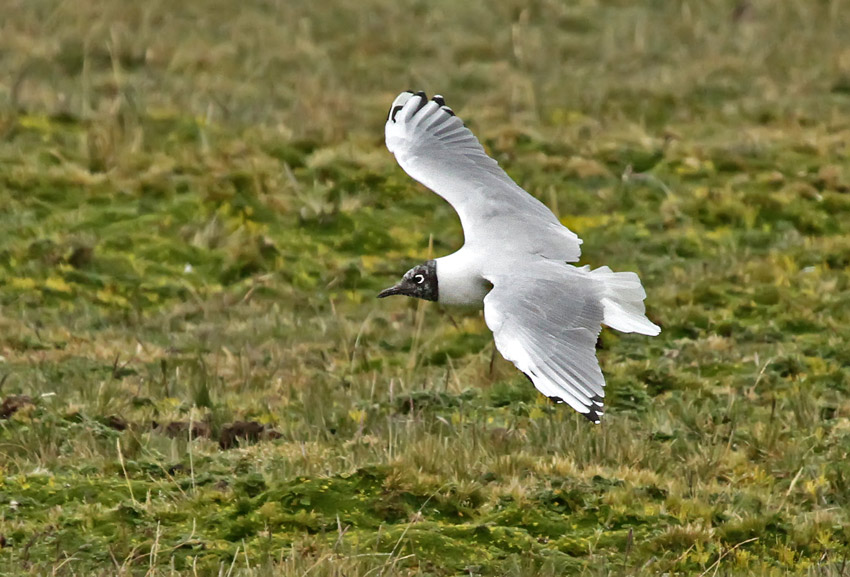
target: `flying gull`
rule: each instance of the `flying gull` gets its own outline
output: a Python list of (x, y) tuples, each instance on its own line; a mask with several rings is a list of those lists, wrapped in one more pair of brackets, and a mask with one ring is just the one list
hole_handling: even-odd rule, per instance
[(497, 350), (529, 378), (536, 388), (546, 396), (566, 403), (594, 423), (599, 423), (603, 411), (604, 379), (594, 350), (602, 324), (620, 331), (656, 336), (661, 330), (645, 316), (644, 298), (646, 294), (635, 272), (613, 272), (606, 266), (591, 270), (589, 266), (576, 267), (566, 263), (579, 261), (581, 240), (560, 222), (547, 207), (516, 184), (485, 151), (475, 136), (438, 95), (429, 100), (424, 92), (407, 92), (398, 95), (390, 109), (385, 128), (386, 144), (406, 173), (448, 201), (458, 213), (464, 232), (465, 244), (453, 254), (425, 262), (408, 271), (398, 284), (381, 292), (378, 296), (403, 295), (451, 305), (483, 306), (485, 321), (493, 333)]

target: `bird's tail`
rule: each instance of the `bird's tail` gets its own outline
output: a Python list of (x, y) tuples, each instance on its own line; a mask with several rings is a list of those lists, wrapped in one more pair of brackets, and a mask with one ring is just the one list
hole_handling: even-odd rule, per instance
[(603, 323), (610, 327), (623, 332), (633, 332), (653, 336), (658, 335), (661, 329), (645, 316), (644, 300), (646, 296), (645, 291), (637, 274), (633, 272), (614, 272), (606, 266), (593, 270), (590, 274), (602, 283), (602, 289), (601, 302), (603, 306)]

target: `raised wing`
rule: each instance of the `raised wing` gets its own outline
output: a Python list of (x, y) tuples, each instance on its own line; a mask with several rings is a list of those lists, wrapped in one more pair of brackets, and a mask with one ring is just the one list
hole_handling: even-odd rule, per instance
[(576, 273), (566, 280), (562, 271), (556, 281), (544, 270), (533, 270), (537, 275), (487, 275), (488, 280), (495, 286), (484, 300), (485, 321), (494, 334), (496, 346), (502, 355), (528, 376), (536, 388), (546, 396), (565, 402), (594, 423), (599, 423), (602, 413), (605, 382), (596, 357), (595, 347), (604, 317), (604, 309), (596, 283), (579, 269), (574, 269)]
[(517, 252), (525, 255), (534, 254), (554, 260), (573, 262), (579, 259), (581, 241), (577, 235), (562, 225), (547, 207), (517, 185), (484, 150), (475, 136), (447, 106), (440, 95), (428, 100), (424, 93), (405, 92), (397, 97), (390, 110), (385, 129), (387, 146), (402, 167), (410, 176), (435, 192), (449, 202), (459, 215), (467, 244), (503, 248), (503, 252)]

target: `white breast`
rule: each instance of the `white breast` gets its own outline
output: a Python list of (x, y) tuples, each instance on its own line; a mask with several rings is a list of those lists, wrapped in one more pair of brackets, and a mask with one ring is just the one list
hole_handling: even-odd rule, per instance
[(436, 269), (438, 285), (439, 303), (449, 305), (482, 307), (484, 298), (491, 288), (491, 284), (482, 276), (481, 254), (463, 247), (456, 252), (447, 256), (435, 259), (437, 264)]

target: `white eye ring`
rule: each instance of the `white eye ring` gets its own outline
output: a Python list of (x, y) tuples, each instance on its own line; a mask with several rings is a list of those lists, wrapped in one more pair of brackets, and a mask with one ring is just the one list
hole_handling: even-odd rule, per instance
[(423, 283), (425, 279), (424, 275), (420, 274), (418, 274), (414, 277), (416, 284), (421, 284)]

